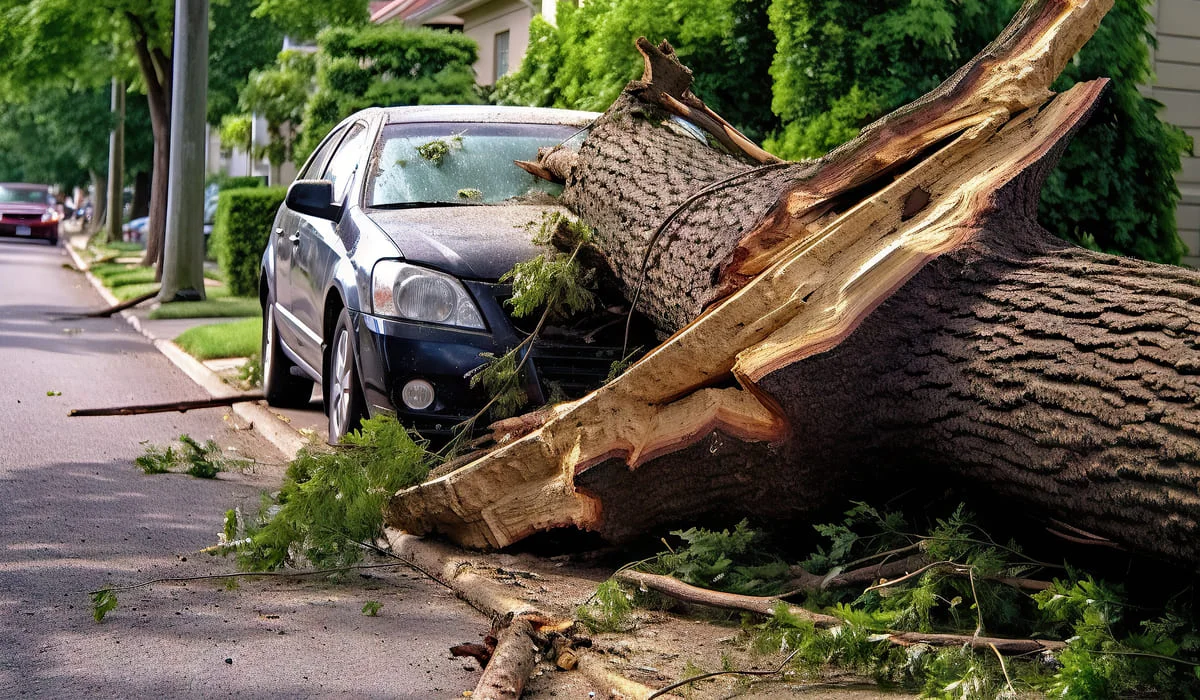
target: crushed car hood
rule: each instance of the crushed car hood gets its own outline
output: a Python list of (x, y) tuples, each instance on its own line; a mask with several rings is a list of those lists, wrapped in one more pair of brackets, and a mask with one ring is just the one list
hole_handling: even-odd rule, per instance
[(464, 279), (495, 281), (516, 263), (534, 258), (542, 251), (530, 241), (534, 230), (528, 225), (540, 223), (544, 214), (555, 211), (566, 213), (564, 208), (539, 204), (498, 204), (423, 208), (391, 211), (375, 210), (368, 212), (369, 218), (395, 242), (405, 260), (435, 268)]

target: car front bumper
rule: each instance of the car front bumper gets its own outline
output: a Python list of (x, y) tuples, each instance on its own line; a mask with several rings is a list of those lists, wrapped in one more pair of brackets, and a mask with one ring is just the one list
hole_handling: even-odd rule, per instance
[[(493, 357), (500, 356), (519, 343), (521, 338), (510, 326), (495, 327), (491, 333), (396, 320), (357, 312), (350, 317), (357, 336), (360, 370), (366, 401), (372, 415), (382, 412), (396, 415), (401, 422), (427, 436), (445, 435), (480, 411), (491, 398), (483, 388), (470, 386), (471, 377)], [(563, 397), (574, 398), (599, 386), (607, 375), (613, 361), (620, 358), (620, 348), (537, 343), (523, 375), (530, 406), (537, 406), (559, 396), (555, 389), (560, 389)], [(425, 410), (413, 410), (403, 404), (401, 392), (406, 383), (421, 378), (434, 386), (434, 403)]]
[(10, 217), (0, 217), (0, 236), (8, 237), (31, 238), (47, 240), (54, 240), (58, 238), (59, 226), (58, 221), (47, 221), (9, 218)]

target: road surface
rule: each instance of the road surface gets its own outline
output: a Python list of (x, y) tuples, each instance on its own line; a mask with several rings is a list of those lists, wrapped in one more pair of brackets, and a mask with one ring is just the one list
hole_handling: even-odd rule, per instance
[[(237, 590), (227, 590), (222, 580), (166, 583), (118, 594), (119, 605), (101, 624), (93, 621), (88, 590), (149, 579), (231, 572), (234, 563), (195, 552), (215, 543), (225, 510), (238, 505), (253, 513), (262, 491), (276, 488), (282, 476), (281, 456), (250, 430), (235, 430), (223, 409), (132, 417), (67, 418), (68, 409), (207, 397), (120, 318), (56, 321), (48, 315), (99, 308), (104, 304), (59, 249), (38, 242), (0, 239), (0, 697), (158, 698), (179, 696), (449, 698), (475, 686), (479, 671), (447, 653), (449, 645), (479, 640), (488, 623), (448, 592), (420, 576), (401, 570), (352, 576), (342, 584), (294, 579), (242, 579)], [(251, 473), (223, 474), (215, 481), (181, 475), (145, 475), (132, 464), (148, 443), (166, 445), (182, 434), (219, 443), (261, 463)], [(377, 617), (365, 617), (360, 610), (370, 599), (383, 604)]]

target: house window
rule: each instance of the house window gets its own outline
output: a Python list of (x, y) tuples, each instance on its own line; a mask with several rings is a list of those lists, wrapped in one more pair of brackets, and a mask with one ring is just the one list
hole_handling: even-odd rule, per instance
[(494, 80), (498, 80), (509, 72), (509, 31), (503, 31), (495, 35), (494, 44)]

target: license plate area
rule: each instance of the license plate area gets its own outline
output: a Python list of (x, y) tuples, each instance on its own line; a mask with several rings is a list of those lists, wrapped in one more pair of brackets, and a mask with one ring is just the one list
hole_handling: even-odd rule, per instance
[(17, 225), (15, 229), (16, 236), (31, 236), (31, 228), (28, 226)]

